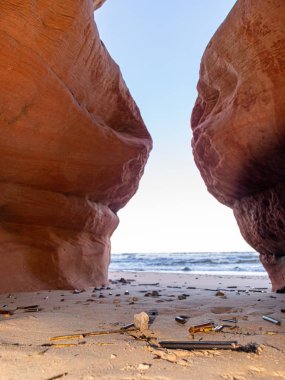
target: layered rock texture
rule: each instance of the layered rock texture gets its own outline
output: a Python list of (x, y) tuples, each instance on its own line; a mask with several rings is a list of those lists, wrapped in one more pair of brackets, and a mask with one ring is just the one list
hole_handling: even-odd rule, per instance
[(41, 289), (82, 288), (106, 283), (110, 252), (110, 237), (118, 223), (116, 212), (125, 205), (136, 191), (151, 147), (151, 140), (139, 112), (123, 80), (118, 67), (110, 57), (99, 37), (94, 20), (93, 9), (99, 6), (103, 1), (81, 0), (44, 0), (36, 1), (9, 0), (0, 2), (0, 56), (0, 132), (0, 257), (1, 263), (0, 292)]
[(208, 189), (219, 201), (232, 208), (243, 236), (250, 245), (260, 253), (261, 260), (269, 274), (274, 290), (282, 289), (285, 285), (285, 90), (285, 0), (238, 0), (231, 12), (210, 41), (202, 58), (198, 88), (198, 96), (191, 118), (193, 137), (192, 143), (195, 160)]

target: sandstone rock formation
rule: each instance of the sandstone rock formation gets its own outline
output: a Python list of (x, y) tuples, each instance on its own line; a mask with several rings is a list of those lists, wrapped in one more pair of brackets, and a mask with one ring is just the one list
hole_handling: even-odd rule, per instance
[(191, 121), (193, 132), (192, 146), (195, 160), (208, 189), (219, 201), (232, 208), (243, 236), (251, 246), (261, 253), (261, 260), (269, 274), (272, 283), (273, 291), (285, 287), (285, 99), (284, 87), (285, 83), (285, 0), (238, 0), (231, 12), (210, 41), (202, 58), (198, 88), (198, 97), (192, 113)]
[(118, 223), (116, 212), (125, 205), (136, 191), (151, 147), (151, 140), (139, 112), (123, 80), (118, 67), (110, 57), (99, 37), (94, 21), (92, 0), (46, 0), (36, 1), (8, 0), (0, 3), (1, 58), (0, 63), (0, 126), (1, 130), (0, 149), (0, 255), (1, 265), (0, 292), (25, 290), (65, 288), (82, 288), (106, 283), (110, 252), (110, 237)]
[(95, 10), (102, 6), (103, 4), (106, 0), (93, 0), (93, 6), (94, 10)]

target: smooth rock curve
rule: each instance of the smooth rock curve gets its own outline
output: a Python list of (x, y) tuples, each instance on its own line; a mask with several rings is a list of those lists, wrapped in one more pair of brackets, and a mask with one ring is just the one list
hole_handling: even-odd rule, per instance
[(83, 288), (105, 284), (108, 280), (107, 272), (110, 259), (110, 237), (118, 223), (117, 211), (126, 204), (136, 191), (152, 145), (151, 138), (121, 75), (118, 65), (112, 60), (101, 41), (94, 21), (92, 0), (48, 0), (35, 1), (8, 0), (0, 3), (0, 55), (0, 126), (1, 130), (0, 151), (0, 257), (1, 263), (0, 292), (23, 291), (42, 289), (56, 289)]
[(285, 172), (285, 61), (285, 2), (281, 0), (238, 0), (232, 10), (217, 31), (209, 43), (202, 58), (198, 86), (198, 97), (191, 116), (191, 124), (193, 132), (192, 144), (195, 161), (210, 193), (224, 204), (232, 208), (243, 236), (249, 244), (261, 254), (261, 260), (269, 274), (272, 283), (273, 291), (285, 287), (285, 221), (284, 194)]

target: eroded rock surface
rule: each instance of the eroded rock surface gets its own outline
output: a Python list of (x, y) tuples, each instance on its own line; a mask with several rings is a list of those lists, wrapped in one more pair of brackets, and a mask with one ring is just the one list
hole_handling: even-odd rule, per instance
[(94, 10), (95, 10), (102, 6), (103, 4), (106, 0), (93, 0), (93, 6)]
[(118, 66), (110, 57), (99, 37), (93, 16), (93, 7), (102, 2), (87, 0), (48, 0), (36, 1), (8, 0), (0, 3), (0, 55), (0, 126), (1, 130), (0, 149), (0, 255), (1, 265), (0, 292), (60, 288), (82, 288), (106, 283), (110, 254), (110, 237), (118, 223), (116, 212), (125, 205), (136, 191), (151, 147), (151, 140), (139, 112), (123, 80)]
[(285, 286), (285, 123), (285, 8), (285, 2), (281, 0), (266, 0), (262, 1), (238, 0), (231, 12), (210, 41), (202, 58), (198, 88), (198, 97), (192, 113), (191, 122), (193, 133), (192, 143), (195, 160), (208, 189), (219, 201), (232, 208), (243, 236), (251, 246), (261, 253), (261, 260), (269, 274), (274, 291)]

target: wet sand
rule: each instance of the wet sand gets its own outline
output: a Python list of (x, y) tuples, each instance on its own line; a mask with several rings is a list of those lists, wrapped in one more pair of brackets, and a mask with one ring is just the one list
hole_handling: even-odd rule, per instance
[[(63, 291), (46, 291), (0, 295), (0, 311), (7, 310), (12, 313), (1, 314), (0, 380), (37, 379), (41, 380), (56, 379), (77, 379), (81, 380), (106, 379), (155, 379), (159, 380), (208, 379), (242, 380), (253, 379), (285, 379), (285, 312), (285, 294), (271, 293), (269, 280), (265, 275), (255, 276), (228, 276), (183, 274), (133, 273), (110, 273), (110, 286), (105, 289), (90, 288), (83, 292)], [(238, 352), (234, 350), (173, 350), (160, 348), (158, 342), (166, 340), (191, 341), (236, 341), (243, 346), (249, 343), (256, 343), (259, 347), (259, 354), (254, 353)], [(123, 326), (133, 322), (133, 315), (142, 312), (156, 312), (154, 321), (146, 332), (135, 331), (115, 332)], [(197, 333), (193, 335), (188, 332), (190, 326), (211, 321), (216, 325), (229, 325), (218, 332), (214, 331)], [(263, 314), (281, 321), (279, 326), (262, 319)], [(185, 324), (179, 324), (174, 318), (180, 315), (189, 317)], [(91, 332), (102, 333), (111, 330), (116, 330), (111, 334), (92, 336)], [(64, 335), (72, 336), (56, 340), (51, 338)], [(24, 309), (28, 306), (35, 306), (31, 309)]]

